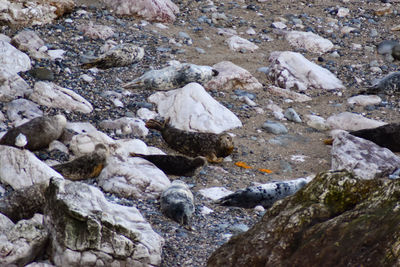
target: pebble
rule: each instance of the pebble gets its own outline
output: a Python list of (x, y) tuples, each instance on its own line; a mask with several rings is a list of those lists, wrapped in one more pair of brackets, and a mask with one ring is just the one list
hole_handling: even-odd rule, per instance
[(284, 115), (287, 119), (294, 122), (301, 123), (302, 121), (300, 117), (293, 108), (289, 108), (285, 111)]
[(235, 224), (231, 226), (230, 225), (228, 229), (233, 233), (231, 234), (236, 235), (247, 231), (250, 228), (246, 225), (241, 223), (237, 224)]
[(86, 74), (82, 74), (80, 77), (81, 79), (88, 83), (89, 83), (93, 82), (94, 78)]

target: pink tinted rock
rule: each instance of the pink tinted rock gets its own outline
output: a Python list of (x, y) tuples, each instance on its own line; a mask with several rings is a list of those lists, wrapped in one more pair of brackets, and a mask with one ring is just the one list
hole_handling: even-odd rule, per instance
[(77, 29), (83, 32), (85, 36), (87, 36), (93, 39), (101, 39), (105, 40), (113, 36), (114, 32), (112, 28), (104, 25), (95, 25), (94, 26), (92, 22), (89, 22), (89, 24), (84, 24), (77, 27)]

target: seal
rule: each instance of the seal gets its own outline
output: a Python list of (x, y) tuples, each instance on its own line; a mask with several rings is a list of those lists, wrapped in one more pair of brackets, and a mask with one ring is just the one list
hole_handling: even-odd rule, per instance
[(0, 145), (5, 145), (17, 147), (21, 147), (19, 146), (26, 141), (22, 140), (21, 141), (22, 135), (25, 136), (27, 143), (22, 147), (31, 151), (41, 150), (48, 147), (51, 142), (58, 139), (62, 134), (67, 122), (66, 118), (62, 115), (57, 115), (49, 117), (47, 116), (37, 117), (17, 127), (10, 129), (0, 140)]
[(222, 162), (224, 157), (226, 157), (232, 153), (234, 148), (234, 143), (231, 135), (224, 133), (219, 134), (198, 132), (191, 132), (182, 130), (172, 127), (169, 123), (170, 119), (168, 119), (163, 123), (160, 122), (153, 119), (151, 119), (146, 122), (146, 128), (153, 129), (160, 131), (165, 142), (173, 149), (181, 153), (191, 157), (202, 156), (206, 157), (207, 161), (213, 163), (218, 163)]
[(392, 95), (400, 92), (400, 71), (398, 71), (389, 74), (381, 79), (376, 83), (371, 86), (371, 87), (367, 88), (365, 92), (369, 94), (381, 94)]
[(66, 179), (76, 181), (88, 179), (97, 177), (101, 172), (105, 165), (107, 157), (109, 153), (107, 147), (103, 144), (97, 144), (93, 152), (83, 156), (77, 158), (69, 162), (52, 166), (51, 167), (56, 171), (62, 175)]
[(161, 210), (164, 215), (172, 219), (182, 225), (188, 225), (190, 221), (191, 217), (195, 210), (194, 201), (193, 195), (189, 188), (187, 184), (182, 181), (178, 180), (174, 180), (171, 184), (162, 194), (160, 200)]
[(308, 183), (310, 179), (302, 178), (298, 178), (290, 181), (274, 182), (264, 184), (256, 186), (251, 186), (244, 189), (241, 189), (231, 194), (221, 198), (215, 201), (215, 205), (216, 204), (223, 206), (231, 206), (245, 208), (254, 208), (255, 206), (262, 205), (266, 209), (270, 208), (277, 200), (284, 198), (295, 193), (302, 188)]
[(185, 156), (173, 155), (146, 155), (134, 153), (130, 153), (130, 156), (135, 157), (140, 157), (147, 160), (151, 162), (164, 172), (164, 173), (168, 175), (185, 176), (194, 176), (199, 168), (205, 165), (207, 162), (205, 158), (201, 156), (194, 158), (190, 158)]

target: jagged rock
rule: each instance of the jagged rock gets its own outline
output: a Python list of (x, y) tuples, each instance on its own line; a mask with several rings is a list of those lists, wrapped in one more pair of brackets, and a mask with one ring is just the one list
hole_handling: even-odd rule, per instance
[(285, 38), (289, 43), (292, 46), (298, 49), (304, 49), (309, 52), (321, 54), (325, 53), (331, 50), (334, 46), (331, 41), (311, 32), (293, 31), (284, 31)]
[(14, 75), (20, 72), (23, 72), (31, 69), (31, 62), (29, 56), (24, 53), (20, 51), (10, 44), (6, 42), (2, 41), (0, 41), (0, 65), (2, 70), (8, 70), (6, 71), (10, 73), (9, 76)]
[(152, 95), (148, 98), (149, 102), (155, 103), (157, 106), (158, 113), (165, 118), (170, 118), (170, 122), (173, 126), (182, 130), (218, 133), (234, 128), (243, 126), (238, 118), (229, 110), (219, 103), (207, 93), (201, 85), (196, 83), (190, 83), (182, 88), (165, 92), (158, 92)]
[(77, 112), (88, 113), (92, 112), (93, 108), (91, 104), (81, 96), (69, 89), (64, 88), (57, 85), (51, 82), (40, 82), (42, 81), (36, 83), (33, 91), (29, 98), (33, 101), (41, 105), (47, 106), (49, 107), (60, 108), (70, 112)]
[(208, 266), (314, 266), (395, 266), (400, 264), (400, 252), (398, 248), (400, 232), (400, 209), (398, 209), (398, 193), (400, 189), (400, 181), (385, 179), (363, 180), (345, 171), (320, 173), (304, 188), (292, 196), (277, 202), (269, 209), (261, 220), (247, 232), (234, 237), (215, 252), (208, 261)]
[(124, 117), (114, 120), (105, 120), (100, 123), (100, 127), (104, 128), (105, 129), (111, 129), (116, 130), (117, 133), (121, 134), (134, 134), (135, 136), (139, 136), (143, 137), (147, 135), (148, 134), (148, 130), (145, 126), (145, 124), (143, 120), (136, 118)]
[(331, 153), (332, 155), (332, 170), (340, 170), (345, 169), (354, 173), (363, 179), (371, 179), (385, 177), (394, 172), (400, 165), (400, 157), (397, 156), (387, 148), (383, 148), (370, 141), (352, 135), (344, 131), (335, 134)]
[(218, 71), (218, 75), (205, 84), (204, 87), (208, 90), (233, 90), (239, 88), (243, 90), (251, 90), (262, 89), (262, 85), (251, 73), (229, 61), (222, 61), (212, 66), (212, 68)]
[(31, 101), (21, 98), (20, 99), (16, 99), (6, 104), (7, 114), (8, 118), (13, 122), (14, 126), (17, 126), (22, 124), (34, 118), (38, 117), (43, 116), (43, 111), (39, 109), (39, 105), (36, 104)]
[(17, 189), (37, 183), (46, 182), (52, 177), (63, 177), (41, 161), (32, 153), (28, 150), (23, 150), (13, 147), (0, 145), (0, 181), (11, 186), (13, 189)]
[(10, 72), (6, 67), (0, 66), (0, 102), (8, 102), (13, 100), (19, 97), (23, 97), (28, 94), (32, 91), (29, 86), (19, 75), (14, 72)]
[(250, 51), (252, 52), (259, 48), (258, 46), (251, 42), (246, 39), (240, 37), (236, 35), (233, 35), (225, 41), (228, 45), (231, 50), (234, 51)]
[(349, 112), (344, 112), (342, 113), (330, 116), (327, 120), (327, 125), (333, 129), (339, 129), (349, 131), (354, 131), (358, 130), (378, 127), (386, 124), (388, 123), (367, 118), (361, 115)]
[(345, 89), (341, 81), (333, 74), (328, 70), (319, 66), (316, 64), (308, 60), (299, 53), (287, 51), (282, 52), (278, 51), (270, 53), (269, 61), (271, 64), (269, 74), (270, 78), (274, 81), (277, 86), (288, 89), (296, 89), (303, 91), (310, 87), (315, 89), (328, 90), (332, 90)]
[(90, 38), (95, 39), (100, 39), (105, 40), (113, 36), (114, 32), (112, 28), (104, 25), (93, 25), (93, 22), (90, 21), (88, 24), (83, 24), (78, 26), (77, 28), (78, 30), (83, 32), (84, 35)]
[(101, 191), (95, 187), (79, 182), (67, 183), (61, 179), (52, 179), (46, 194), (47, 202), (45, 208), (46, 219), (45, 224), (51, 235), (51, 258), (56, 266), (131, 266), (158, 266), (161, 262), (161, 250), (164, 242), (163, 238), (156, 234), (135, 207), (122, 206), (107, 201)]
[(26, 52), (36, 52), (42, 47), (46, 44), (45, 43), (34, 31), (30, 30), (22, 30), (16, 35), (12, 38), (11, 43), (12, 44), (20, 50)]
[(179, 13), (179, 9), (171, 0), (104, 0), (105, 4), (118, 15), (124, 15), (137, 16), (145, 19), (150, 21), (167, 22), (172, 22), (176, 20), (175, 14)]
[[(48, 238), (48, 233), (42, 224), (43, 220), (43, 215), (38, 214), (29, 220), (21, 220), (11, 227), (7, 226), (8, 230), (0, 234), (0, 265), (5, 266), (23, 266), (32, 261), (37, 257), (44, 253), (44, 251)], [(4, 216), (1, 213), (0, 216)]]

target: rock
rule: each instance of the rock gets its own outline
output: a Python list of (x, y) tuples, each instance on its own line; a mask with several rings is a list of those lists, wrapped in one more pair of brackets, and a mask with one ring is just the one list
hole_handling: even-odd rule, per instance
[(175, 15), (179, 12), (179, 8), (170, 0), (104, 0), (107, 7), (112, 10), (118, 15), (122, 15), (137, 16), (149, 21), (168, 22), (172, 22), (176, 19)]
[(98, 183), (105, 192), (109, 192), (121, 197), (130, 198), (158, 198), (165, 189), (170, 186), (170, 182), (166, 175), (152, 163), (144, 159), (136, 157), (129, 157), (124, 159), (119, 157), (109, 157), (107, 161), (107, 165), (103, 170), (98, 178)]
[(34, 31), (30, 30), (22, 30), (16, 35), (12, 38), (11, 43), (12, 44), (20, 50), (26, 52), (30, 53), (31, 52), (38, 52), (39, 49), (45, 45), (45, 43)]
[(84, 35), (92, 39), (100, 39), (105, 40), (113, 36), (114, 32), (112, 28), (104, 25), (94, 25), (91, 21), (87, 24), (83, 24), (78, 26), (77, 27), (78, 30), (83, 32)]
[(378, 54), (383, 54), (381, 55), (388, 54), (392, 54), (392, 50), (395, 46), (399, 44), (397, 41), (391, 40), (384, 40), (377, 46), (377, 50)]
[(91, 104), (86, 100), (82, 97), (73, 91), (59, 86), (51, 82), (43, 82), (41, 81), (36, 83), (33, 91), (29, 98), (33, 101), (41, 105), (47, 106), (49, 107), (60, 108), (70, 112), (77, 112), (88, 113), (92, 112), (93, 108)]
[(289, 43), (289, 44), (297, 49), (304, 49), (309, 52), (321, 54), (325, 53), (333, 49), (334, 45), (330, 40), (323, 38), (318, 35), (311, 32), (293, 31), (286, 31), (284, 34), (286, 39)]
[(46, 194), (47, 202), (45, 208), (46, 219), (45, 224), (51, 235), (51, 260), (58, 266), (78, 266), (82, 265), (111, 266), (121, 265), (132, 266), (157, 266), (161, 264), (161, 250), (165, 240), (155, 233), (136, 208), (111, 203), (106, 200), (102, 192), (95, 187), (80, 182), (66, 183), (61, 179), (52, 179)]
[(267, 132), (272, 133), (277, 135), (282, 134), (287, 134), (288, 132), (287, 128), (282, 124), (277, 122), (270, 121), (266, 121), (262, 126), (262, 128), (266, 130)]
[(13, 100), (19, 97), (23, 97), (28, 94), (32, 91), (29, 86), (19, 75), (14, 72), (10, 72), (7, 68), (2, 68), (4, 67), (0, 66), (0, 101), (3, 102), (8, 102)]
[(111, 129), (118, 130), (123, 134), (132, 134), (136, 136), (140, 136), (143, 137), (147, 135), (148, 134), (148, 130), (145, 126), (145, 122), (140, 119), (136, 118), (124, 117), (123, 117), (113, 121), (112, 120), (108, 120), (102, 121), (99, 126), (105, 129)]
[(115, 147), (116, 145), (115, 154), (116, 155), (118, 155), (123, 158), (129, 157), (132, 153), (143, 154), (147, 155), (154, 154), (162, 155), (165, 154), (164, 152), (159, 149), (155, 147), (150, 147), (145, 144), (142, 140), (138, 139), (119, 139), (121, 140), (116, 140)]
[(3, 42), (11, 43), (11, 38), (4, 34), (0, 34), (0, 41), (5, 41)]
[(348, 16), (350, 12), (351, 11), (347, 8), (341, 7), (339, 9), (338, 7), (337, 14), (335, 14), (339, 17), (343, 18), (344, 17)]
[(284, 115), (289, 121), (298, 122), (296, 123), (301, 123), (302, 121), (300, 117), (293, 108), (289, 108), (285, 111)]
[(82, 156), (86, 154), (88, 154), (94, 151), (95, 149), (96, 144), (101, 143), (109, 146), (115, 144), (115, 140), (105, 134), (101, 132), (96, 130), (97, 131), (91, 131), (91, 132), (74, 135), (69, 143), (69, 147), (70, 149), (76, 157)]
[(1, 254), (0, 261), (0, 265), (5, 266), (24, 266), (43, 254), (48, 240), (48, 233), (42, 224), (43, 219), (43, 215), (36, 214), (31, 220), (21, 220), (6, 231), (0, 234), (0, 248)]
[(2, 41), (0, 41), (0, 62), (1, 70), (8, 70), (6, 71), (10, 73), (9, 76), (14, 75), (20, 72), (28, 71), (31, 67), (31, 62), (29, 56), (24, 53), (20, 51), (10, 44), (6, 42)]
[(32, 153), (28, 150), (23, 150), (13, 147), (0, 145), (0, 181), (11, 186), (13, 189), (17, 189), (37, 183), (46, 182), (52, 177), (58, 177), (62, 178), (62, 176), (49, 167), (49, 166), (41, 161)]
[(93, 125), (88, 122), (67, 122), (66, 129), (70, 130), (78, 134), (83, 134), (87, 133), (96, 132), (97, 130)]
[(204, 87), (208, 90), (219, 90), (217, 91), (226, 90), (231, 90), (239, 88), (243, 90), (253, 90), (262, 89), (262, 85), (251, 73), (244, 69), (236, 65), (229, 61), (222, 61), (212, 66), (218, 73), (218, 75), (205, 84)]
[(54, 75), (53, 71), (48, 68), (43, 67), (39, 67), (37, 68), (33, 68), (29, 73), (34, 77), (39, 80), (43, 80), (52, 81), (54, 80)]
[(342, 131), (335, 135), (331, 153), (332, 155), (332, 170), (341, 170), (345, 169), (364, 179), (372, 179), (385, 177), (394, 172), (400, 165), (400, 157), (397, 156), (387, 148), (383, 148), (370, 141), (356, 137), (346, 132)]
[(329, 127), (325, 119), (319, 116), (313, 115), (305, 115), (306, 119), (306, 124), (312, 128), (313, 128), (320, 131), (325, 131), (330, 129), (330, 125)]
[(88, 83), (92, 83), (94, 79), (93, 77), (86, 74), (82, 74), (79, 78)]
[(312, 98), (304, 94), (299, 93), (292, 91), (288, 89), (284, 89), (279, 87), (273, 86), (269, 86), (267, 89), (271, 94), (280, 96), (286, 98), (288, 98), (296, 102), (304, 102), (311, 101), (312, 99)]
[(285, 23), (278, 21), (277, 22), (273, 22), (271, 25), (271, 27), (277, 29), (282, 29), (280, 30), (287, 28), (287, 25)]
[(61, 49), (55, 49), (53, 50), (48, 50), (47, 52), (51, 60), (54, 61), (57, 59), (59, 59), (63, 60), (64, 58), (64, 56), (63, 56), (66, 51)]
[(246, 39), (240, 37), (235, 35), (234, 35), (225, 41), (228, 45), (231, 50), (234, 51), (242, 51), (244, 50), (252, 52), (259, 48), (259, 47)]
[(137, 110), (137, 115), (140, 119), (145, 120), (153, 119), (156, 118), (157, 114), (157, 113), (146, 108), (141, 108)]
[(58, 17), (62, 16), (65, 12), (66, 13), (72, 12), (75, 6), (74, 0), (46, 0), (34, 2), (26, 0), (12, 1), (6, 0), (2, 0), (1, 7), (0, 24), (7, 24), (13, 26), (43, 25), (51, 22)]
[(394, 266), (399, 264), (400, 253), (397, 249), (400, 232), (399, 228), (395, 227), (399, 222), (400, 210), (396, 208), (398, 204), (397, 194), (400, 189), (400, 185), (397, 180), (379, 179), (366, 181), (356, 177), (346, 171), (320, 173), (303, 189), (296, 194), (283, 200), (276, 202), (274, 206), (268, 210), (261, 220), (245, 233), (234, 237), (221, 247), (209, 258), (207, 266), (211, 267), (218, 266), (333, 266), (354, 265), (377, 266), (383, 265)]
[(333, 74), (328, 70), (319, 66), (312, 62), (308, 61), (305, 57), (298, 53), (286, 51), (281, 53), (277, 51), (270, 54), (269, 61), (271, 63), (270, 68), (269, 77), (274, 81), (277, 86), (288, 89), (296, 89), (303, 91), (310, 87), (315, 89), (328, 90), (334, 90), (345, 89), (341, 81)]
[(223, 187), (210, 187), (212, 188), (208, 188), (200, 189), (199, 192), (203, 197), (208, 198), (214, 201), (233, 193), (233, 192)]
[(327, 120), (327, 122), (328, 126), (332, 129), (339, 129), (349, 131), (354, 131), (358, 130), (378, 127), (387, 124), (384, 122), (370, 119), (358, 114), (348, 112), (344, 112), (339, 114), (330, 116)]
[(227, 28), (218, 28), (218, 32), (217, 33), (218, 35), (229, 36), (235, 36), (237, 35), (237, 31), (235, 29)]
[(171, 89), (175, 89), (185, 85), (191, 82), (196, 82), (202, 84), (206, 83), (214, 76), (219, 73), (209, 66), (202, 66), (193, 64), (185, 63), (178, 63), (178, 64), (166, 67), (162, 69), (158, 70), (152, 70), (147, 72), (143, 75), (136, 79), (123, 85), (122, 88), (133, 89), (143, 89), (160, 90), (162, 91)]
[(194, 83), (190, 83), (182, 88), (165, 92), (158, 92), (152, 95), (148, 98), (149, 102), (156, 103), (158, 112), (162, 117), (171, 119), (170, 122), (173, 126), (182, 130), (218, 133), (234, 128), (243, 126), (238, 118), (229, 110), (223, 106), (210, 96), (200, 84)]
[(380, 104), (382, 100), (379, 96), (373, 95), (357, 95), (359, 96), (354, 96), (347, 99), (347, 103), (350, 105), (356, 105), (363, 106), (376, 105)]

